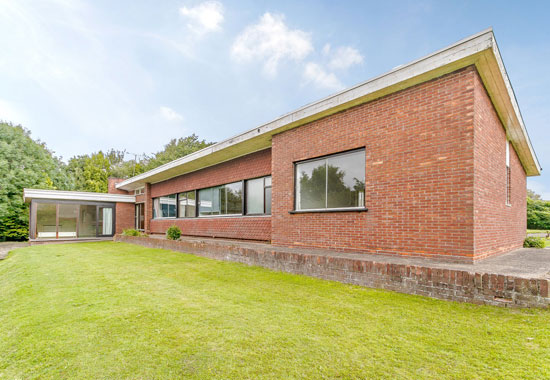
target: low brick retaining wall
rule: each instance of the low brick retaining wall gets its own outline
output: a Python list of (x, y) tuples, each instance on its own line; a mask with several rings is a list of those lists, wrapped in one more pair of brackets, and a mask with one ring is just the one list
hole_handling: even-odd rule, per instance
[(339, 253), (329, 254), (322, 252), (317, 253), (310, 250), (280, 248), (265, 244), (241, 242), (188, 239), (176, 241), (146, 237), (133, 237), (117, 235), (114, 240), (155, 248), (160, 248), (183, 252), (220, 260), (230, 261), (265, 267), (274, 270), (304, 275), (374, 288), (378, 288), (448, 300), (500, 306), (525, 307), (540, 307), (547, 308), (550, 304), (548, 293), (548, 280), (544, 278), (526, 278), (506, 275), (451, 269), (434, 268), (427, 265), (415, 265), (377, 261), (362, 258), (357, 254), (353, 255)]

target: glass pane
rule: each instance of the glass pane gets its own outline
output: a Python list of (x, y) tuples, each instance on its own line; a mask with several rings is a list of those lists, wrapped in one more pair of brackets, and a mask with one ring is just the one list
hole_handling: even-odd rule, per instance
[(326, 207), (326, 159), (320, 160), (301, 163), (296, 165), (296, 206), (297, 210), (316, 209), (321, 209)]
[(264, 178), (260, 178), (246, 181), (246, 208), (247, 214), (264, 214)]
[(101, 207), (99, 209), (99, 221), (98, 219), (99, 233), (101, 235), (113, 235), (113, 208)]
[[(187, 205), (186, 207), (184, 216), (187, 217), (195, 217), (196, 213), (196, 208), (195, 193), (196, 192), (192, 191), (187, 193)], [(180, 216), (182, 215), (181, 213)]]
[(160, 216), (160, 202), (159, 198), (154, 198), (153, 201), (153, 218), (159, 218)]
[(195, 217), (195, 194), (194, 190), (189, 192), (181, 193), (179, 195), (179, 217)]
[(327, 167), (327, 174), (328, 178), (327, 183), (328, 187), (327, 196), (327, 208), (354, 207), (364, 207), (365, 177), (365, 155), (364, 150), (352, 153), (328, 158)]
[(271, 214), (271, 206), (272, 188), (270, 187), (266, 187), (265, 190), (265, 213), (267, 214)]
[(242, 182), (238, 182), (230, 184), (224, 186), (225, 190), (226, 199), (225, 210), (225, 214), (242, 214)]
[(179, 217), (184, 217), (186, 212), (187, 200), (187, 193), (180, 193), (179, 196), (179, 214), (178, 212)]
[(211, 188), (203, 189), (199, 191), (199, 211), (200, 215), (220, 215), (220, 187)]
[(271, 186), (272, 184), (272, 180), (271, 176), (267, 176), (269, 177), (265, 177), (265, 184), (266, 188), (267, 186)]
[(36, 206), (36, 235), (35, 235), (37, 239), (50, 238), (56, 238), (56, 204), (46, 203), (37, 203)]
[(77, 219), (79, 212), (79, 205), (69, 204), (59, 204), (58, 227), (58, 238), (77, 238)]
[(160, 197), (160, 217), (176, 217), (176, 196), (174, 193), (173, 195), (169, 195)]
[(93, 205), (80, 205), (79, 226), (78, 233), (78, 237), (96, 237), (96, 216), (97, 206)]

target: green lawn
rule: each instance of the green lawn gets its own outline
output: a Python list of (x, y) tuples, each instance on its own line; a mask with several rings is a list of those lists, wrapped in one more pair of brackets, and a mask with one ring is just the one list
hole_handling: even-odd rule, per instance
[(549, 231), (547, 230), (543, 230), (531, 229), (527, 229), (527, 234), (536, 233), (543, 233), (545, 234)]
[(542, 310), (514, 310), (448, 302), (347, 285), (232, 263), (220, 262), (169, 251), (145, 248), (121, 243), (103, 242), (29, 247), (17, 250), (0, 263), (0, 379), (125, 379), (189, 378), (194, 379), (355, 379), (550, 379), (550, 312)]

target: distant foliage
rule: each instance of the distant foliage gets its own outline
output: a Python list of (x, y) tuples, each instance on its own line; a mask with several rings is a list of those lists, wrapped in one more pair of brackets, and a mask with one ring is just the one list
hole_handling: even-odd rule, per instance
[(528, 248), (544, 248), (545, 246), (545, 242), (543, 238), (537, 237), (527, 237), (524, 241), (523, 247)]
[(162, 151), (158, 152), (151, 157), (144, 155), (140, 155), (141, 159), (134, 158), (125, 161), (125, 157), (130, 154), (123, 150), (121, 151), (112, 149), (106, 152), (100, 151), (90, 154), (76, 156), (70, 159), (68, 164), (67, 169), (73, 181), (75, 190), (95, 192), (107, 192), (108, 188), (108, 177), (128, 178), (142, 173), (206, 147), (212, 144), (199, 139), (195, 134), (186, 137), (177, 139), (173, 139), (166, 145)]
[(55, 189), (68, 190), (72, 188), (72, 182), (67, 173), (65, 165), (41, 142), (30, 137), (30, 132), (21, 126), (8, 123), (0, 122), (0, 240), (25, 240), (28, 236), (29, 207), (23, 201), (23, 188)]
[(170, 227), (169, 227), (166, 233), (166, 235), (167, 239), (172, 240), (178, 240), (181, 236), (181, 229), (178, 227), (174, 225)]
[(149, 158), (147, 164), (143, 166), (146, 171), (153, 169), (159, 166), (207, 147), (213, 144), (212, 142), (207, 142), (204, 140), (199, 140), (199, 137), (195, 133), (189, 136), (177, 139), (172, 139), (169, 143), (165, 145), (163, 150), (158, 152), (151, 158)]
[(530, 192), (535, 195), (535, 199), (528, 196), (527, 201), (527, 228), (532, 229), (539, 229), (550, 230), (550, 201), (545, 201), (541, 199), (539, 195), (531, 191)]

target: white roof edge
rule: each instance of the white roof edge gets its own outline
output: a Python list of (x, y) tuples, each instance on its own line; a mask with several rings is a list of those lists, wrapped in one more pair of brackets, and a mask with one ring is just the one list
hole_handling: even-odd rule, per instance
[(123, 203), (135, 203), (135, 196), (131, 195), (117, 194), (69, 191), (39, 189), (32, 189), (24, 188), (23, 193), (24, 201), (35, 199), (63, 200), (80, 201), (110, 202)]
[[(289, 124), (312, 116), (382, 89), (396, 84), (413, 77), (417, 76), (487, 49), (493, 49), (497, 55), (498, 49), (494, 50), (496, 45), (492, 27), (482, 31), (404, 65), (399, 66), (383, 74), (324, 98), (301, 107), (277, 118), (203, 149), (160, 166), (149, 171), (125, 180), (117, 184), (116, 188), (124, 188), (136, 182), (147, 182), (147, 178), (214, 153), (255, 137), (265, 134)], [(522, 121), (521, 120), (523, 130), (527, 141), (529, 139)], [(515, 96), (510, 86), (510, 95), (515, 101)], [(529, 141), (529, 146), (536, 162), (536, 157)], [(502, 73), (508, 83), (508, 78), (504, 69)], [(521, 114), (517, 117), (521, 119)]]
[(507, 72), (506, 67), (502, 59), (494, 33), (492, 33), (493, 42), (492, 45), (493, 52), (497, 61), (500, 70), (511, 102), (519, 122), (521, 129), (529, 148), (530, 152), (537, 167), (540, 173), (542, 169), (539, 162), (531, 142), (527, 129), (526, 129), (522, 114), (518, 104), (517, 99)]

